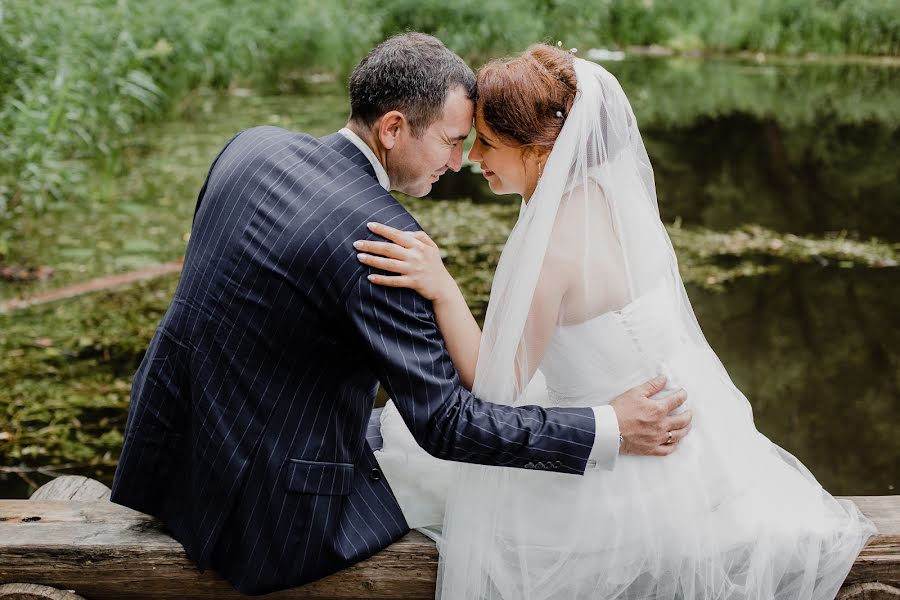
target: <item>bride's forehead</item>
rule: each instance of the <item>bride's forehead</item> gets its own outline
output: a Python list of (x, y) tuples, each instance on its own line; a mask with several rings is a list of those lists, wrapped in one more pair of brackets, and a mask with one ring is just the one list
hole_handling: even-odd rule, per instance
[(490, 127), (485, 120), (481, 111), (477, 109), (474, 121), (474, 126), (479, 136), (488, 141), (493, 141), (498, 139), (496, 134)]

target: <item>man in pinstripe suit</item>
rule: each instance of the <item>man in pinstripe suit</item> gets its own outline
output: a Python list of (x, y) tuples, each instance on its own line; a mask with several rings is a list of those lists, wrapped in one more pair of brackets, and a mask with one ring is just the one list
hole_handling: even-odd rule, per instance
[(366, 280), (370, 270), (357, 262), (353, 241), (372, 237), (365, 224), (375, 220), (409, 232), (421, 229), (388, 190), (424, 197), (443, 172), (461, 167), (462, 144), (472, 125), (474, 76), (462, 60), (429, 35), (407, 34), (383, 42), (356, 67), (350, 81), (351, 115), (348, 127), (323, 139), (271, 127), (252, 128), (235, 136), (215, 159), (200, 194), (182, 274), (173, 299), (135, 376), (123, 449), (113, 486), (113, 501), (159, 517), (202, 571), (211, 564), (242, 593), (260, 594), (312, 581), (366, 558), (403, 536), (409, 530), (388, 484), (378, 469), (365, 435), (379, 381), (391, 395), (420, 446), (441, 459), (523, 468), (540, 463), (548, 470), (579, 475), (589, 468), (610, 468), (619, 452), (651, 454), (658, 450), (667, 412), (685, 400), (682, 391), (660, 402), (647, 398), (663, 387), (660, 380), (624, 393), (611, 407), (555, 409), (501, 406), (480, 400), (460, 385), (427, 301), (409, 290), (374, 286)]

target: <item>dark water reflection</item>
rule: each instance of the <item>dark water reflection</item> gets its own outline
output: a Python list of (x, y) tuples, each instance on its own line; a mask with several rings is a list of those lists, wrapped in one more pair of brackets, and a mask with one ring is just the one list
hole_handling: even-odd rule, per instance
[(875, 236), (883, 239), (900, 240), (900, 182), (897, 159), (900, 154), (900, 129), (870, 122), (857, 125), (838, 125), (828, 122), (812, 125), (792, 127), (770, 118), (758, 118), (743, 113), (701, 119), (688, 126), (672, 128), (648, 127), (643, 134), (655, 169), (662, 217), (670, 221), (679, 216), (686, 223), (699, 224), (715, 229), (731, 229), (750, 222), (780, 231), (802, 234), (848, 230), (864, 237)]
[(775, 442), (800, 458), (827, 489), (836, 494), (896, 494), (900, 449), (897, 421), (900, 393), (900, 355), (895, 338), (900, 325), (896, 297), (900, 277), (892, 270), (851, 270), (792, 267), (776, 275), (738, 280), (724, 294), (695, 289), (688, 290), (705, 335), (738, 386), (753, 405), (757, 428)]
[[(818, 233), (847, 230), (866, 238), (873, 236), (900, 241), (900, 106), (894, 89), (900, 69), (857, 65), (764, 65), (738, 62), (674, 60), (631, 60), (604, 64), (619, 79), (634, 108), (655, 173), (662, 217), (669, 223), (675, 219), (715, 229), (730, 229), (752, 222), (780, 232)], [(434, 198), (468, 197), (479, 202), (494, 200), (481, 178), (463, 174), (445, 176), (435, 190)]]
[(853, 64), (766, 64), (724, 61), (638, 61), (608, 64), (631, 100), (656, 172), (662, 217), (717, 228), (731, 228), (749, 222), (782, 231), (809, 233), (846, 230), (900, 240), (900, 168), (900, 104), (895, 93), (899, 69)]

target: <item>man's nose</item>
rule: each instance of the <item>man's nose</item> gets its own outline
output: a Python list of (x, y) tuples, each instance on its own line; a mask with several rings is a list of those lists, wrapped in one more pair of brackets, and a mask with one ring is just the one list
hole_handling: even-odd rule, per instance
[(451, 154), (449, 162), (447, 164), (448, 168), (449, 168), (455, 172), (459, 172), (461, 168), (462, 162), (462, 155), (463, 153), (462, 144), (459, 144), (458, 148), (454, 149), (454, 150)]

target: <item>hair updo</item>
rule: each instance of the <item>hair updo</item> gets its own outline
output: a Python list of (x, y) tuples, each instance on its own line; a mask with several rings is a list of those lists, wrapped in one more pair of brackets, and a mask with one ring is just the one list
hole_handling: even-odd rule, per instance
[(572, 55), (556, 47), (537, 43), (518, 56), (491, 61), (480, 69), (477, 76), (477, 109), (490, 129), (507, 142), (517, 145), (549, 150), (556, 141), (575, 98), (577, 87)]

